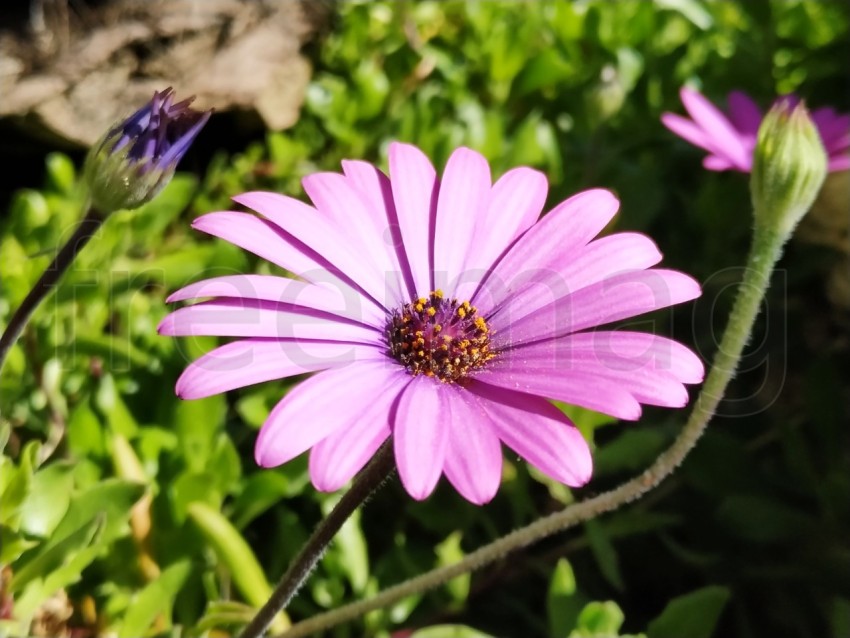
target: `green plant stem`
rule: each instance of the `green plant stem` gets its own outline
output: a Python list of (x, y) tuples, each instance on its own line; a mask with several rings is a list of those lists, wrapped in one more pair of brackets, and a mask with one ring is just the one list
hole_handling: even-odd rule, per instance
[(309, 575), (338, 531), (349, 517), (392, 473), (395, 467), (391, 441), (386, 441), (367, 466), (356, 477), (351, 487), (327, 516), (319, 525), (294, 559), (276, 587), (269, 599), (239, 636), (239, 638), (258, 638), (263, 635), (276, 615), (285, 608)]
[(277, 638), (297, 638), (310, 635), (392, 604), (410, 595), (432, 589), (462, 574), (472, 571), (503, 557), (510, 552), (610, 511), (637, 499), (656, 486), (679, 466), (698, 441), (716, 410), (734, 373), (750, 334), (769, 283), (770, 276), (787, 237), (769, 229), (757, 228), (754, 237), (745, 272), (724, 334), (710, 371), (687, 423), (671, 446), (643, 473), (610, 491), (588, 500), (570, 505), (561, 511), (538, 520), (474, 551), (456, 564), (436, 569), (389, 588), (366, 600), (353, 603), (316, 616), (294, 625)]
[(0, 370), (1, 372), (8, 353), (26, 326), (33, 313), (58, 283), (79, 253), (97, 231), (104, 221), (105, 217), (96, 209), (89, 207), (87, 213), (80, 222), (73, 235), (61, 248), (53, 261), (44, 272), (12, 316), (0, 339)]

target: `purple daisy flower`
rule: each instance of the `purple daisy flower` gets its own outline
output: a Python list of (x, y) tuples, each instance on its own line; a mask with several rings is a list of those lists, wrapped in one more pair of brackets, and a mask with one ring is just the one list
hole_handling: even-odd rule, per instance
[[(706, 169), (718, 171), (731, 170), (750, 172), (752, 168), (753, 156), (758, 130), (764, 116), (755, 102), (743, 92), (733, 90), (728, 97), (728, 117), (699, 92), (683, 87), (680, 92), (681, 99), (692, 120), (672, 113), (664, 113), (661, 118), (662, 123), (673, 132), (689, 142), (709, 152), (703, 163)], [(817, 128), (829, 159), (828, 167), (830, 172), (850, 169), (850, 114), (839, 114), (834, 109), (826, 107), (811, 111), (811, 117)], [(795, 95), (780, 96), (777, 101), (786, 101), (792, 108), (800, 101)]]
[(160, 325), (161, 335), (215, 335), (239, 338), (191, 363), (176, 384), (177, 395), (190, 400), (257, 383), (317, 371), (293, 389), (273, 408), (258, 437), (255, 456), (260, 466), (278, 466), (310, 449), (309, 469), (314, 486), (328, 492), (344, 486), (391, 435), (401, 483), (416, 500), (428, 497), (443, 474), (467, 500), (480, 505), (492, 499), (501, 484), (502, 442), (546, 475), (573, 487), (589, 481), (592, 465), (589, 447), (573, 423), (549, 399), (563, 401), (625, 419), (639, 419), (642, 404), (682, 408), (689, 399), (684, 385), (702, 381), (703, 365), (695, 354), (675, 341), (650, 334), (623, 330), (590, 331), (599, 326), (696, 298), (701, 293), (697, 282), (682, 273), (650, 268), (662, 259), (653, 241), (638, 233), (619, 233), (594, 240), (615, 214), (620, 203), (608, 190), (589, 190), (566, 200), (540, 219), (549, 186), (538, 170), (513, 168), (492, 185), (489, 164), (480, 154), (462, 147), (451, 155), (441, 180), (427, 157), (414, 146), (394, 142), (389, 149), (389, 177), (367, 162), (343, 161), (343, 173), (315, 173), (302, 181), (313, 206), (279, 194), (253, 191), (233, 198), (256, 213), (214, 212), (196, 219), (193, 227), (246, 249), (299, 277), (236, 275), (200, 281), (173, 293), (168, 301), (213, 298), (172, 312)]

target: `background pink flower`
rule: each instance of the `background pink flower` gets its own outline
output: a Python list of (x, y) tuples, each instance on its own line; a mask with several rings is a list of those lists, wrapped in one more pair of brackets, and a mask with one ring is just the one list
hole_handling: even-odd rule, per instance
[[(728, 116), (722, 112), (697, 91), (683, 87), (680, 92), (681, 99), (692, 120), (672, 113), (664, 113), (660, 119), (667, 128), (691, 143), (710, 152), (703, 162), (706, 169), (719, 171), (728, 170), (750, 172), (757, 134), (763, 115), (756, 103), (742, 91), (732, 91), (728, 97)], [(811, 116), (818, 129), (825, 149), (828, 155), (830, 172), (850, 169), (850, 114), (840, 114), (830, 107), (813, 110)], [(777, 99), (796, 104), (800, 98), (788, 94)]]
[(216, 335), (239, 338), (192, 362), (176, 383), (178, 396), (199, 398), (264, 381), (317, 372), (290, 391), (269, 414), (256, 444), (256, 460), (263, 466), (277, 466), (310, 449), (310, 477), (319, 490), (336, 490), (351, 479), (391, 434), (399, 473), (406, 490), (416, 499), (428, 497), (443, 474), (468, 501), (481, 504), (493, 498), (501, 481), (502, 442), (545, 474), (568, 485), (580, 486), (590, 479), (592, 464), (588, 445), (571, 421), (548, 400), (556, 399), (626, 419), (639, 419), (642, 404), (681, 407), (689, 401), (684, 384), (701, 382), (704, 366), (690, 350), (672, 340), (641, 332), (591, 329), (698, 297), (700, 286), (684, 273), (652, 268), (662, 257), (651, 239), (632, 232), (594, 239), (616, 213), (620, 202), (607, 190), (589, 190), (564, 201), (539, 220), (549, 189), (544, 175), (528, 168), (514, 168), (493, 184), (487, 162), (480, 154), (462, 147), (451, 155), (441, 179), (420, 149), (396, 142), (389, 147), (389, 177), (365, 161), (343, 161), (343, 174), (318, 173), (302, 181), (313, 207), (281, 194), (250, 192), (233, 199), (260, 214), (227, 211), (208, 214), (195, 220), (194, 227), (257, 254), (301, 278), (257, 275), (226, 276), (194, 283), (173, 294), (169, 301), (213, 298), (172, 312), (159, 326), (165, 335)]

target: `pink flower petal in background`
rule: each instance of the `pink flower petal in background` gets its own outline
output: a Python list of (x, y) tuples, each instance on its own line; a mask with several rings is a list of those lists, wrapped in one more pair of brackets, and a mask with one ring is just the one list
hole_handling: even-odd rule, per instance
[[(619, 233), (597, 239), (620, 205), (612, 193), (598, 188), (574, 195), (539, 219), (548, 189), (544, 175), (529, 168), (512, 169), (493, 184), (486, 159), (465, 147), (452, 153), (441, 182), (427, 157), (414, 146), (395, 143), (389, 146), (389, 176), (364, 161), (344, 161), (344, 174), (321, 173), (305, 178), (304, 187), (314, 206), (274, 193), (249, 192), (234, 198), (261, 216), (238, 212), (211, 213), (196, 220), (194, 227), (244, 248), (301, 278), (272, 275), (230, 275), (193, 283), (172, 294), (169, 301), (198, 301), (166, 316), (159, 332), (177, 336), (214, 335), (237, 338), (190, 363), (176, 385), (179, 396), (193, 399), (303, 373), (316, 373), (293, 388), (272, 410), (257, 439), (256, 458), (260, 465), (274, 467), (310, 450), (310, 477), (319, 490), (339, 490), (390, 438), (402, 484), (414, 499), (428, 498), (443, 475), (466, 500), (480, 505), (494, 498), (501, 479), (503, 443), (546, 475), (573, 487), (589, 481), (593, 464), (589, 447), (577, 429), (549, 400), (559, 400), (629, 420), (640, 418), (642, 404), (681, 407), (689, 400), (685, 385), (702, 381), (703, 365), (684, 345), (651, 334), (595, 328), (698, 297), (700, 285), (682, 273), (653, 268), (662, 258), (657, 246), (643, 234)], [(673, 115), (673, 124), (704, 145), (734, 138), (734, 128), (702, 98), (688, 98), (702, 127)], [(738, 97), (737, 125), (752, 126), (753, 109)], [(718, 154), (715, 163), (730, 161)]]
[[(663, 113), (660, 120), (672, 132), (709, 153), (703, 163), (706, 169), (716, 171), (733, 170), (750, 173), (757, 134), (763, 115), (757, 104), (747, 95), (740, 91), (732, 91), (728, 97), (728, 117), (697, 91), (684, 87), (679, 91), (682, 102), (692, 119), (688, 119), (673, 113)], [(825, 107), (811, 111), (811, 116), (819, 132), (829, 159), (830, 172), (850, 169), (850, 114), (837, 114), (833, 108)], [(795, 95), (780, 96), (777, 100), (795, 104), (800, 101)]]

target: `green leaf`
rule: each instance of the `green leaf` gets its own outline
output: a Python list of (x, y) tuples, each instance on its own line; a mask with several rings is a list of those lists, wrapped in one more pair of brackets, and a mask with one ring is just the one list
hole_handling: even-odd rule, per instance
[[(229, 571), (236, 587), (248, 603), (258, 607), (263, 606), (273, 592), (263, 571), (250, 547), (242, 536), (220, 512), (201, 502), (196, 502), (188, 506), (188, 516), (195, 524), (214, 551), (219, 560)], [(289, 627), (290, 623), (287, 615), (282, 612), (277, 615), (273, 626), (275, 631), (280, 632)]]
[(224, 395), (217, 395), (209, 398), (189, 401), (181, 401), (176, 404), (174, 422), (179, 441), (179, 448), (182, 452), (188, 467), (192, 471), (200, 473), (210, 468), (211, 458), (220, 429), (223, 424), (227, 406)]
[(11, 461), (4, 457), (1, 461), (0, 466), (3, 470), (0, 480), (0, 524), (16, 530), (20, 522), (22, 506), (32, 487), (34, 469), (37, 465), (37, 458), (40, 448), (40, 444), (34, 440), (26, 446), (21, 454), (19, 467), (15, 468)]
[(47, 187), (64, 194), (70, 194), (73, 192), (76, 180), (74, 164), (68, 156), (61, 153), (55, 152), (47, 155), (45, 162), (47, 173)]
[(28, 540), (20, 533), (12, 530), (5, 526), (0, 525), (0, 565), (7, 565), (15, 561), (27, 550), (38, 545), (38, 541)]
[(554, 638), (560, 638), (568, 635), (571, 630), (575, 628), (583, 604), (582, 597), (576, 593), (576, 584), (574, 572), (569, 562), (565, 558), (560, 558), (552, 574), (547, 593), (546, 605), (549, 629), (549, 634)]
[(32, 481), (32, 486), (23, 504), (20, 523), (20, 529), (30, 535), (45, 538), (52, 534), (58, 524), (68, 509), (73, 488), (73, 466), (68, 463), (54, 463), (36, 472)]
[(92, 408), (90, 401), (87, 397), (73, 408), (70, 415), (67, 426), (67, 439), (70, 450), (76, 455), (82, 457), (102, 457), (106, 455), (106, 448), (104, 426), (97, 414)]
[[(369, 576), (369, 563), (367, 546), (360, 524), (360, 511), (356, 510), (346, 521), (334, 538), (333, 549), (333, 555), (346, 576), (354, 592), (359, 594), (365, 589)], [(337, 498), (330, 498), (323, 502), (323, 511), (326, 516), (339, 499)]]
[(196, 631), (201, 633), (224, 627), (247, 625), (253, 618), (257, 611), (253, 607), (237, 601), (214, 601), (210, 602), (206, 611), (201, 619), (194, 627)]
[[(14, 195), (9, 210), (9, 216), (24, 233), (29, 233), (47, 224), (50, 220), (51, 215), (48, 203), (43, 194), (37, 191), (29, 190), (21, 190)], [(26, 235), (19, 234), (22, 238)], [(4, 269), (4, 273), (9, 272)]]
[(267, 510), (287, 494), (289, 489), (289, 482), (286, 477), (276, 472), (262, 471), (254, 474), (246, 479), (243, 489), (232, 503), (232, 513), (231, 518), (236, 529), (243, 529), (255, 518)]
[[(437, 566), (445, 566), (459, 562), (465, 555), (461, 546), (461, 542), (463, 534), (459, 531), (454, 531), (444, 541), (436, 546), (435, 551), (438, 557)], [(459, 605), (465, 602), (469, 594), (471, 579), (471, 574), (465, 573), (452, 579), (445, 584), (446, 589), (448, 590), (455, 604)]]
[(54, 571), (67, 564), (72, 559), (74, 555), (95, 542), (104, 526), (105, 516), (98, 516), (64, 536), (56, 535), (52, 541), (44, 545), (39, 549), (38, 553), (26, 562), (14, 574), (8, 590), (13, 593), (20, 591), (28, 584), (35, 579), (45, 579)]
[(130, 605), (117, 632), (118, 638), (137, 638), (144, 636), (159, 615), (167, 619), (171, 619), (171, 610), (174, 604), (174, 599), (190, 575), (192, 567), (190, 560), (186, 559), (171, 565), (163, 571), (157, 579), (146, 586), (138, 593)]
[(59, 538), (97, 518), (103, 518), (102, 541), (107, 543), (122, 535), (128, 533), (129, 529), (127, 525), (133, 505), (141, 498), (145, 491), (145, 486), (119, 479), (111, 478), (95, 484), (84, 491), (74, 495), (66, 513), (53, 532), (53, 536)]
[(236, 403), (236, 410), (240, 417), (250, 426), (259, 429), (268, 417), (270, 411), (266, 403), (265, 396), (259, 392), (254, 392), (241, 397)]
[(80, 580), (83, 571), (98, 556), (102, 549), (102, 545), (100, 532), (104, 521), (102, 517), (98, 518), (69, 535), (66, 539), (44, 551), (20, 571), (16, 573), (10, 586), (10, 591), (26, 585), (22, 593), (16, 597), (15, 612), (17, 618), (23, 620), (28, 619), (52, 596), (58, 591)]
[(95, 395), (95, 404), (105, 417), (105, 421), (113, 431), (130, 439), (137, 433), (139, 426), (117, 389), (113, 375), (106, 373), (101, 377), (99, 385)]
[(557, 86), (575, 74), (575, 68), (573, 64), (554, 48), (547, 48), (535, 57), (527, 61), (522, 71), (517, 77), (514, 83), (514, 91), (519, 96), (534, 92), (544, 88)]
[(685, 635), (689, 638), (710, 638), (730, 596), (730, 588), (719, 586), (708, 586), (685, 595), (674, 598), (667, 605), (661, 614), (650, 623), (647, 631), (649, 638), (681, 638)]
[(777, 498), (747, 494), (733, 494), (724, 500), (718, 509), (716, 515), (718, 523), (740, 538), (756, 543), (788, 543), (805, 536), (808, 531), (816, 529), (818, 525), (817, 521)]
[(583, 608), (578, 617), (576, 629), (570, 634), (570, 638), (589, 638), (593, 637), (606, 638), (619, 636), (619, 630), (624, 620), (624, 615), (616, 603), (612, 601), (598, 602), (594, 601), (589, 603)]
[(114, 334), (88, 334), (75, 337), (74, 346), (76, 354), (81, 355), (98, 357), (109, 363), (110, 370), (125, 370), (138, 368), (156, 371), (159, 362), (151, 353), (133, 344), (130, 339)]
[(164, 231), (189, 205), (197, 189), (198, 181), (195, 177), (186, 173), (177, 173), (163, 191), (150, 201), (136, 210), (130, 220), (134, 237), (137, 237), (149, 245), (154, 246), (159, 242)]
[(596, 520), (590, 520), (585, 523), (585, 529), (591, 550), (602, 573), (606, 580), (619, 591), (623, 591), (624, 583), (620, 570), (617, 552), (610, 540), (604, 526)]
[(189, 471), (181, 474), (173, 481), (170, 487), (171, 500), (175, 519), (180, 525), (184, 522), (188, 514), (189, 507), (195, 502), (203, 502), (216, 509), (220, 508), (223, 497), (217, 486), (217, 479), (213, 472), (193, 472)]
[(850, 600), (836, 597), (832, 600), (830, 618), (831, 638), (843, 638), (850, 635)]
[(645, 468), (664, 448), (668, 441), (667, 436), (656, 428), (640, 427), (623, 430), (616, 439), (600, 447), (594, 455), (594, 476), (603, 476), (624, 472), (634, 472)]
[(699, 0), (657, 0), (657, 3), (660, 7), (675, 11), (687, 19), (699, 29), (706, 30), (712, 27), (714, 21), (711, 15)]

